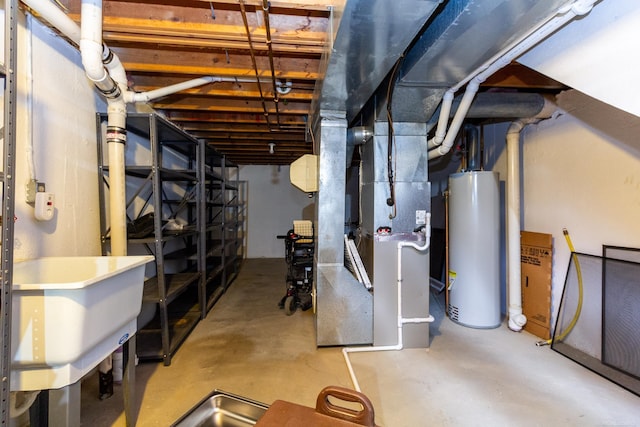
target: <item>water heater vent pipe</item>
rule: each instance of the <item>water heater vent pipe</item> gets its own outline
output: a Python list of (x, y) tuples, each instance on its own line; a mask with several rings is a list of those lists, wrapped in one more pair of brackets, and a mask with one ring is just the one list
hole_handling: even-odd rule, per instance
[(432, 323), (434, 320), (432, 314), (425, 318), (406, 318), (402, 316), (402, 261), (401, 256), (403, 247), (411, 247), (419, 251), (424, 251), (428, 249), (430, 245), (431, 230), (430, 223), (430, 213), (427, 213), (426, 224), (425, 228), (421, 231), (425, 233), (425, 243), (422, 245), (412, 242), (401, 241), (397, 243), (397, 321), (398, 343), (394, 345), (365, 347), (345, 347), (342, 351), (354, 388), (361, 393), (361, 389), (349, 358), (349, 353), (358, 352), (395, 351), (403, 349), (403, 326), (407, 324)]

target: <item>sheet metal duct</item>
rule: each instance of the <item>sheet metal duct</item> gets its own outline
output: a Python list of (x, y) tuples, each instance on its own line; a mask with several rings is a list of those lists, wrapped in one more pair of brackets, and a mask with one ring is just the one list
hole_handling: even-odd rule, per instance
[(555, 14), (561, 6), (570, 2), (566, 0), (550, 0), (542, 2), (535, 0), (449, 0), (429, 24), (408, 52), (401, 68), (393, 99), (394, 121), (422, 122), (430, 119), (439, 104), (446, 89), (457, 84), (503, 50), (516, 43)]
[(312, 111), (327, 110), (346, 111), (348, 121), (358, 114), (411, 42), (417, 35), (441, 1), (415, 0), (348, 0), (343, 8), (335, 7), (332, 22), (336, 30), (333, 44), (328, 46), (324, 56), (324, 67), (322, 83), (316, 90)]
[(405, 54), (394, 89), (393, 106), (394, 122), (425, 122), (431, 118), (440, 103), (446, 89), (459, 83), (484, 64), (521, 40), (548, 20), (564, 5), (571, 4), (572, 0), (471, 0), (426, 1), (414, 0), (349, 0), (343, 8), (335, 7), (332, 21), (334, 38), (325, 51), (322, 82), (316, 89), (312, 111), (317, 113), (320, 109), (346, 111), (347, 122), (355, 125), (368, 121), (358, 119), (359, 115), (384, 111), (389, 75), (398, 60)]

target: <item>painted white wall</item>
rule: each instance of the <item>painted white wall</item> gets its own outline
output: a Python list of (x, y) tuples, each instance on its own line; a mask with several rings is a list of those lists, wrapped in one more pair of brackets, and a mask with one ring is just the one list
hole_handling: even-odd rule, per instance
[(588, 15), (573, 21), (559, 32), (551, 36), (529, 52), (517, 60), (523, 64), (584, 93), (631, 113), (640, 116), (640, 85), (633, 84), (637, 79), (637, 71), (640, 66), (640, 57), (632, 53), (640, 50), (640, 3), (636, 0), (598, 1)]
[[(636, 117), (575, 91), (570, 91), (558, 97), (561, 110), (558, 116), (527, 127), (521, 135), (522, 153), (522, 230), (553, 234), (554, 249), (552, 283), (552, 311), (555, 316), (562, 293), (570, 253), (561, 229), (567, 228), (576, 251), (596, 255), (602, 255), (602, 245), (611, 245), (640, 248), (640, 146), (637, 136), (640, 131), (640, 118)], [(505, 148), (506, 124), (489, 126), (485, 132), (485, 146), (489, 157), (487, 163), (500, 173), (502, 181), (506, 175), (506, 155)]]
[[(107, 108), (83, 73), (79, 52), (36, 20), (28, 16), (19, 29), (18, 50), (19, 54), (18, 79), (16, 166), (16, 216), (14, 256), (16, 260), (45, 256), (100, 255), (98, 183), (96, 143), (96, 111), (103, 111)], [(294, 219), (314, 219), (314, 199), (289, 184), (289, 166), (242, 166), (239, 178), (248, 181), (247, 229), (248, 257), (284, 257), (284, 242), (275, 238), (279, 234), (284, 234), (291, 228)], [(35, 179), (46, 184), (47, 191), (55, 193), (56, 209), (54, 219), (45, 223), (35, 220), (32, 206), (26, 203), (26, 185), (32, 177), (31, 164), (35, 164)], [(33, 152), (28, 142), (33, 140)]]
[(315, 198), (310, 198), (303, 192), (294, 187), (289, 180), (289, 166), (278, 166), (246, 165), (240, 167), (240, 179), (247, 182), (247, 205), (246, 209), (247, 233), (247, 258), (284, 258), (284, 241), (276, 238), (277, 235), (283, 235), (293, 227), (293, 220), (302, 219), (314, 220), (314, 206)]
[[(92, 86), (84, 76), (78, 51), (28, 15), (19, 28), (17, 77), (18, 83), (16, 146), (16, 214), (14, 256), (16, 260), (47, 256), (100, 255), (99, 216), (95, 113), (98, 107), (104, 109)], [(29, 141), (33, 141), (33, 157), (36, 179), (46, 184), (46, 191), (54, 193), (56, 206), (54, 218), (46, 223), (35, 220), (32, 206), (26, 203), (26, 185), (32, 176)]]

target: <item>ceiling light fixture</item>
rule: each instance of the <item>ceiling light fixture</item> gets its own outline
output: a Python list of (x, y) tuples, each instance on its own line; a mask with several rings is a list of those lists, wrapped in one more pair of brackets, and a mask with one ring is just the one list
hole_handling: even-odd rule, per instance
[(269, 148), (269, 153), (274, 155), (275, 151), (274, 149), (276, 144), (272, 142), (268, 144)]
[(292, 89), (292, 83), (290, 80), (286, 80), (284, 84), (281, 80), (277, 80), (276, 83), (276, 90), (279, 94), (283, 94), (284, 95), (289, 93)]

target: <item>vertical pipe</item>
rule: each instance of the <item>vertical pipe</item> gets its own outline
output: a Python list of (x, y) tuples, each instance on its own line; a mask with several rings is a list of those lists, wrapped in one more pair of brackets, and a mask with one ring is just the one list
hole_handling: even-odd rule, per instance
[(522, 306), (520, 244), (520, 155), (520, 131), (530, 122), (525, 120), (519, 120), (512, 123), (506, 134), (507, 156), (507, 177), (506, 181), (507, 205), (506, 225), (507, 229), (507, 272), (508, 280), (507, 285), (509, 328), (514, 331), (520, 331), (527, 321), (522, 311)]
[(108, 106), (107, 144), (108, 150), (110, 187), (109, 196), (109, 213), (111, 233), (111, 256), (123, 256), (127, 255), (126, 199), (125, 157), (126, 137), (126, 109), (124, 101), (109, 101)]
[(425, 243), (421, 246), (413, 242), (398, 242), (397, 247), (397, 320), (396, 324), (398, 335), (398, 342), (394, 345), (365, 347), (345, 347), (342, 351), (354, 388), (359, 392), (361, 391), (358, 381), (349, 358), (348, 353), (354, 352), (398, 351), (403, 349), (403, 325), (409, 323), (413, 324), (426, 323), (431, 323), (435, 319), (430, 315), (425, 318), (404, 318), (402, 312), (402, 249), (405, 247), (411, 247), (419, 251), (427, 250), (430, 246), (431, 231), (430, 218), (431, 213), (427, 213), (427, 223), (424, 230), (425, 236)]

